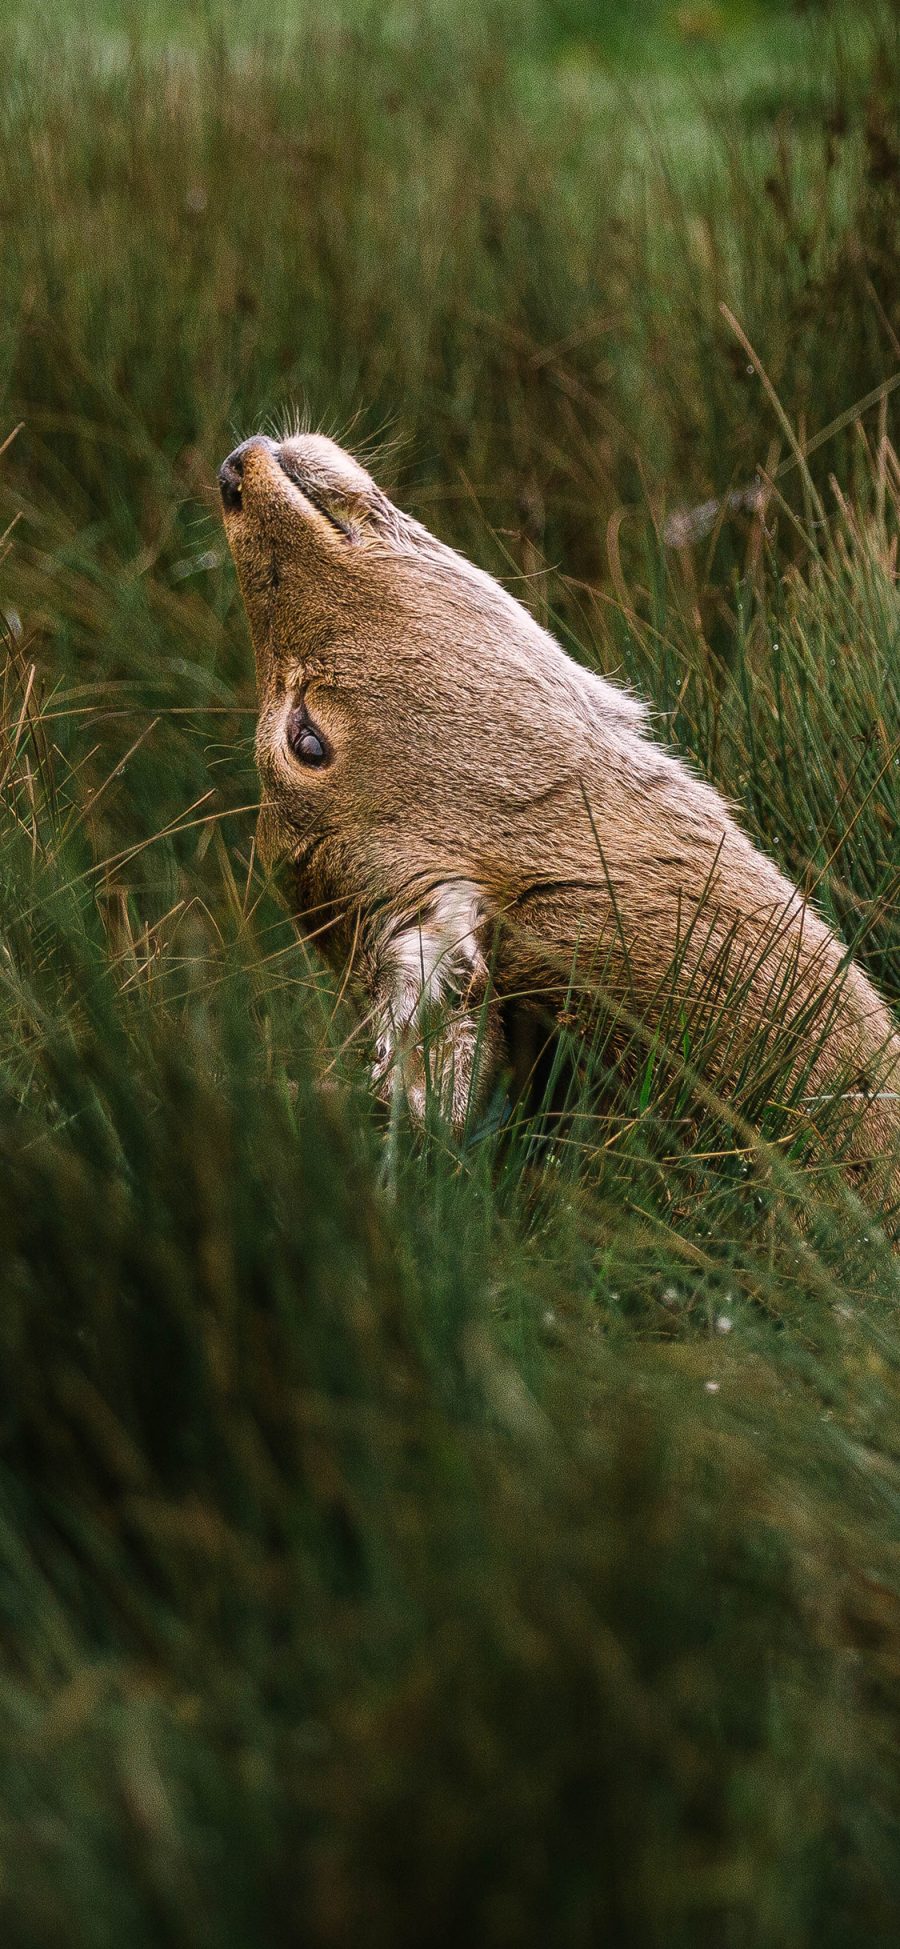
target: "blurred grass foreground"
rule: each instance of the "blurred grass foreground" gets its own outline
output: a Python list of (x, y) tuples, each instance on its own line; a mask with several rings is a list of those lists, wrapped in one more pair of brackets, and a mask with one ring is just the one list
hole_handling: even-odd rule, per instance
[(347, 1001), (301, 945), (255, 861), (252, 658), (213, 496), (214, 467), (238, 437), (297, 412), (368, 448), (394, 497), (521, 592), (574, 652), (647, 693), (660, 731), (732, 797), (747, 828), (818, 901), (890, 1000), (900, 997), (897, 379), (900, 372), (900, 49), (895, 9), (384, 0), (383, 6), (68, 5), (5, 7), (0, 28), (2, 699), (0, 865), (0, 1940), (11, 1949), (444, 1944), (851, 1949), (900, 1936), (900, 1291), (885, 1220), (847, 1190), (824, 1141), (812, 1153), (772, 1080), (748, 1074), (732, 1106), (694, 1098), (678, 1048), (620, 1067), (575, 1050), (565, 1116), (534, 1105), (456, 1148), (440, 1129), (384, 1146)]

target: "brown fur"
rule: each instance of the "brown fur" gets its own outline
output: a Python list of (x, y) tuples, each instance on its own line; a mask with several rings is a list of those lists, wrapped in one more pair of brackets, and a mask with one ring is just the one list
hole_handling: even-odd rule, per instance
[[(281, 445), (258, 438), (237, 451), (241, 501), (224, 515), (256, 652), (259, 701), (257, 755), (264, 796), (259, 838), (264, 857), (295, 862), (298, 905), (336, 959), (353, 958), (369, 1003), (380, 1079), (401, 1076), (414, 1112), (424, 1109), (423, 1015), (432, 1003), (442, 1024), (430, 1043), (430, 1078), (459, 1126), (483, 1094), (500, 1050), (496, 1010), (483, 1001), (536, 989), (561, 995), (571, 977), (631, 1019), (658, 1020), (673, 989), (706, 1025), (711, 1077), (723, 1092), (765, 1026), (794, 1041), (790, 1059), (810, 1107), (837, 1092), (847, 1096), (850, 1168), (897, 1150), (900, 1044), (885, 1006), (818, 915), (741, 831), (718, 793), (648, 735), (642, 703), (574, 662), (507, 591), (395, 508), (355, 460), (323, 436), (304, 435)], [(328, 745), (329, 761), (315, 770), (298, 761), (287, 743), (288, 719), (301, 707)]]

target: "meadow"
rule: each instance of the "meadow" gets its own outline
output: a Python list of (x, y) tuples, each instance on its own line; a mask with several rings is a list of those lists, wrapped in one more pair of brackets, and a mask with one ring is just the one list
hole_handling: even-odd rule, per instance
[(813, 1144), (767, 1055), (725, 1104), (702, 1086), (702, 1048), (570, 1049), (571, 1095), (494, 1113), (460, 1145), (442, 1128), (384, 1136), (351, 1004), (296, 934), (254, 855), (253, 657), (218, 514), (214, 469), (237, 439), (302, 415), (365, 450), (392, 497), (512, 586), (576, 654), (650, 698), (658, 735), (695, 761), (844, 936), (889, 1001), (900, 1001), (900, 461), (900, 30), (892, 7), (588, 6), (587, 0), (245, 5), (12, 4), (0, 15), (0, 620), (4, 650), (0, 774), (0, 1936), (15, 1949), (440, 1944), (842, 1949), (896, 1942), (900, 1923), (900, 1282), (890, 1217), (847, 1188), (822, 1125)]

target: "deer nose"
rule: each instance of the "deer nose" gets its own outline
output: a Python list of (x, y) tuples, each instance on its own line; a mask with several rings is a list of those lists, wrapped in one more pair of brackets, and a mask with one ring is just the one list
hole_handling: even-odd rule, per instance
[(261, 447), (271, 452), (276, 452), (275, 442), (265, 436), (256, 435), (245, 441), (231, 452), (218, 470), (218, 478), (223, 505), (227, 511), (234, 511), (241, 506), (245, 454), (253, 447)]

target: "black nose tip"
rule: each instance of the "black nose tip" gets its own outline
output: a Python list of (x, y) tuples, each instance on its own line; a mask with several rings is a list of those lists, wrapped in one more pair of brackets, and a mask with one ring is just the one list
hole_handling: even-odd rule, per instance
[(228, 511), (234, 511), (241, 506), (244, 464), (244, 457), (250, 447), (259, 446), (275, 452), (275, 443), (266, 437), (259, 435), (246, 440), (229, 455), (222, 464), (218, 472), (218, 477), (223, 505)]
[(243, 462), (241, 450), (237, 448), (222, 464), (218, 472), (218, 478), (223, 506), (231, 512), (240, 506), (243, 471)]

